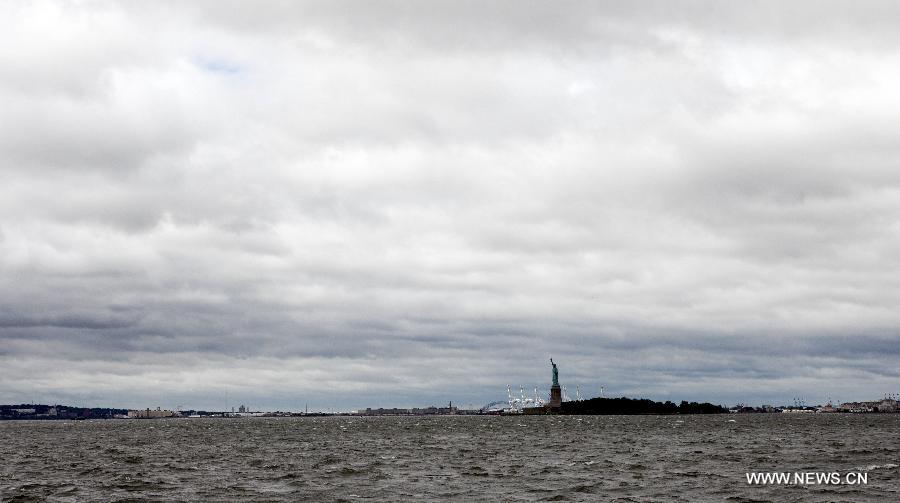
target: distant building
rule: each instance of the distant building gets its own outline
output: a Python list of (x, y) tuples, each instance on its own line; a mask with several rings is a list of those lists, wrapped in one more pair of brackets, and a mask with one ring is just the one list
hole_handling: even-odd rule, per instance
[(174, 417), (179, 414), (170, 410), (163, 410), (157, 406), (156, 410), (152, 410), (148, 408), (144, 410), (129, 410), (127, 416), (129, 418), (139, 418), (144, 419), (161, 418)]
[(839, 409), (843, 412), (851, 412), (858, 413), (869, 412), (873, 412), (877, 411), (877, 406), (880, 402), (865, 401), (861, 402), (847, 402), (840, 404)]
[(830, 402), (825, 405), (821, 407), (816, 411), (826, 413), (839, 412), (838, 408), (834, 407), (832, 403)]
[(885, 398), (878, 403), (877, 408), (878, 412), (896, 412), (900, 409), (900, 405), (897, 400)]
[(368, 408), (360, 414), (367, 415), (411, 415), (411, 409), (393, 408), (380, 408), (376, 409)]
[(432, 406), (423, 408), (366, 408), (363, 412), (362, 410), (357, 412), (358, 415), (376, 416), (383, 415), (453, 415), (458, 413), (458, 408), (454, 406), (442, 407), (436, 407)]

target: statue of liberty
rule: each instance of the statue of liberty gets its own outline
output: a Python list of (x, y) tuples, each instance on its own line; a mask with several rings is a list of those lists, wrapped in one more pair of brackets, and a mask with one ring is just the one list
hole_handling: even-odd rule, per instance
[(551, 357), (550, 361), (552, 366), (552, 376), (553, 380), (552, 383), (555, 387), (559, 385), (558, 378), (558, 371), (557, 366), (553, 361)]

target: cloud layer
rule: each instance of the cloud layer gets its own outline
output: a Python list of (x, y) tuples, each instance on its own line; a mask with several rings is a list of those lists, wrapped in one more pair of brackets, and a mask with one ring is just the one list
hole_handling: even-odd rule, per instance
[(134, 406), (222, 407), (240, 402), (283, 408), (477, 403), (504, 397), (506, 384), (547, 387), (549, 355), (561, 363), (561, 380), (586, 392), (726, 402), (790, 402), (791, 397), (864, 399), (898, 391), (900, 223), (900, 96), (899, 7), (892, 2), (721, 5), (713, 2), (562, 3), (502, 2), (272, 2), (193, 3), (7, 2), (0, 11), (0, 286), (0, 401), (53, 401)]

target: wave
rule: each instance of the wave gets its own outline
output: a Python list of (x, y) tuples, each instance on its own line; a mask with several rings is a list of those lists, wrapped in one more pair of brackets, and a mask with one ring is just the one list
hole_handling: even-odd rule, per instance
[(860, 471), (872, 471), (880, 469), (893, 469), (898, 467), (898, 464), (889, 463), (884, 464), (877, 464), (869, 465), (862, 467), (856, 467), (855, 470)]

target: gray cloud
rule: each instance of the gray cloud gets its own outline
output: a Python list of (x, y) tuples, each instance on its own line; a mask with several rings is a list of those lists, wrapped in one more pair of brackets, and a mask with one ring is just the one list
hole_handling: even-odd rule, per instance
[(865, 398), (896, 390), (897, 266), (900, 177), (897, 170), (897, 6), (890, 2), (721, 5), (709, 2), (570, 3), (380, 2), (222, 2), (79, 5), (48, 1), (0, 6), (9, 27), (0, 38), (0, 321), (0, 401), (76, 401), (113, 404), (221, 407), (229, 399), (282, 408), (484, 402), (504, 396), (506, 384), (546, 387), (546, 358), (558, 359), (570, 388), (662, 398), (779, 403), (795, 396)]

